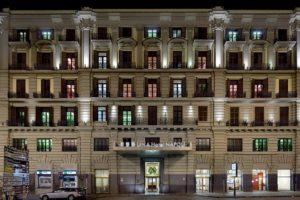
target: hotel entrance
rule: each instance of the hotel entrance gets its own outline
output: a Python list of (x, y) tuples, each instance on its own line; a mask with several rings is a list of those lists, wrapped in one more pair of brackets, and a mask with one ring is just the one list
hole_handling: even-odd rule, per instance
[(145, 162), (145, 194), (159, 194), (159, 190), (160, 180), (159, 175), (160, 177), (160, 170), (159, 172), (160, 167), (160, 163), (158, 162)]

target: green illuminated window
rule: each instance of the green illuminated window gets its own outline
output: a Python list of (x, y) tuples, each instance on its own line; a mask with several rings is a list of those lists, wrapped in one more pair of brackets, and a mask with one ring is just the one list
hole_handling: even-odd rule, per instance
[(52, 151), (52, 139), (37, 139), (37, 151), (46, 152)]
[(292, 151), (293, 147), (292, 143), (292, 139), (290, 138), (282, 138), (278, 139), (278, 151)]
[(50, 112), (48, 111), (44, 111), (42, 112), (41, 113), (42, 125), (45, 126), (50, 126)]
[(150, 38), (154, 38), (158, 37), (158, 30), (154, 28), (151, 28), (147, 30), (147, 36)]
[(123, 111), (122, 120), (122, 124), (125, 125), (131, 125), (132, 123), (132, 112), (130, 111)]
[(43, 40), (51, 40), (52, 38), (52, 32), (50, 31), (42, 31), (41, 35)]
[(67, 126), (74, 126), (75, 118), (75, 116), (74, 111), (68, 111), (66, 112)]
[(238, 33), (235, 31), (229, 31), (228, 33), (229, 41), (237, 41), (237, 37)]
[(256, 138), (258, 139), (253, 139), (253, 151), (268, 151), (268, 142), (267, 138)]

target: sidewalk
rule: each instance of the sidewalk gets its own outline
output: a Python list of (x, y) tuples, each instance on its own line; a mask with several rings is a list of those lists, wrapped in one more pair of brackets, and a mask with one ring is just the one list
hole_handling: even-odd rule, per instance
[[(253, 197), (300, 197), (300, 191), (278, 191), (274, 192), (268, 191), (261, 191), (249, 192), (245, 192), (237, 191), (236, 193), (236, 197), (242, 198)], [(228, 192), (226, 193), (209, 193), (195, 194), (195, 195), (207, 197), (222, 198), (232, 198), (233, 196), (233, 192)]]

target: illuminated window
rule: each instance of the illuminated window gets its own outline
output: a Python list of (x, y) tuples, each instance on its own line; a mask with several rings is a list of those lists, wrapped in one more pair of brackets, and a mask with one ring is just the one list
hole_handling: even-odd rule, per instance
[(73, 84), (67, 83), (66, 87), (67, 91), (67, 98), (74, 98), (75, 96), (75, 85)]
[(47, 152), (52, 151), (52, 139), (37, 139), (37, 151), (43, 152)]
[(278, 151), (292, 151), (293, 147), (292, 140), (291, 138), (281, 138), (279, 139), (278, 140)]
[(124, 83), (123, 86), (123, 97), (132, 97), (132, 84), (130, 83)]
[(173, 97), (182, 97), (182, 80), (174, 80), (173, 83)]
[(158, 36), (158, 30), (155, 28), (149, 28), (147, 31), (147, 37), (150, 38), (157, 38)]
[(107, 80), (99, 80), (98, 83), (98, 96), (104, 98), (108, 97), (107, 96)]
[(41, 114), (41, 120), (43, 121), (41, 121), (43, 126), (50, 126), (50, 112), (48, 111), (42, 111)]
[(253, 151), (268, 151), (268, 142), (267, 138), (256, 138), (258, 139), (253, 139)]
[(196, 138), (196, 151), (209, 151), (211, 150), (210, 139), (211, 138)]
[(262, 38), (262, 31), (258, 30), (254, 31), (252, 33), (252, 39), (257, 40), (263, 39)]
[(75, 113), (73, 108), (67, 108), (66, 114), (67, 126), (74, 126), (75, 120)]
[(255, 96), (253, 97), (257, 98), (255, 97), (260, 97), (262, 95), (263, 91), (263, 84), (255, 84), (254, 86), (254, 90)]
[(229, 41), (237, 41), (237, 37), (238, 33), (235, 31), (229, 31), (228, 33), (228, 37)]
[(148, 83), (148, 97), (157, 97), (157, 84), (155, 83)]
[(198, 69), (206, 69), (207, 61), (207, 60), (206, 56), (198, 56), (197, 63)]
[(107, 62), (108, 64), (107, 59), (107, 53), (103, 52), (100, 52), (98, 55), (98, 67), (101, 69), (106, 69), (107, 67)]
[(172, 36), (173, 38), (177, 38), (182, 37), (182, 29), (180, 28), (173, 28), (172, 31)]
[(123, 111), (122, 116), (122, 125), (131, 125), (132, 123), (132, 111)]
[(48, 30), (46, 31), (47, 30), (41, 32), (41, 36), (43, 40), (51, 40), (52, 38), (52, 32)]
[(107, 118), (106, 114), (107, 110), (106, 112), (106, 107), (104, 106), (99, 106), (98, 109), (98, 121), (101, 122), (106, 122), (106, 118)]
[(73, 57), (68, 57), (67, 60), (67, 69), (76, 69), (76, 59)]
[(27, 139), (23, 138), (13, 138), (13, 147), (19, 150), (27, 150)]
[(62, 139), (62, 151), (68, 152), (72, 152), (77, 151), (77, 139)]
[(155, 51), (148, 51), (147, 64), (147, 68), (150, 69), (157, 69), (158, 60), (157, 56), (157, 52)]
[(230, 96), (228, 97), (233, 98), (237, 97), (238, 85), (235, 83), (231, 83), (229, 86), (229, 91), (230, 95), (229, 93)]
[(27, 32), (25, 31), (19, 31), (18, 34), (18, 40), (22, 42), (26, 42), (27, 40)]

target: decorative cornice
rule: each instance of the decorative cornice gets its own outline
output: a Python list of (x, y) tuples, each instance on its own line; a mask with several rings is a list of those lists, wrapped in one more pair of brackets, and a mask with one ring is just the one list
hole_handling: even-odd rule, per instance
[(230, 19), (230, 15), (229, 15), (228, 11), (226, 11), (221, 7), (216, 7), (210, 12), (209, 16), (209, 20), (212, 25), (212, 28), (215, 30), (223, 30), (225, 25), (225, 24), (229, 23)]

